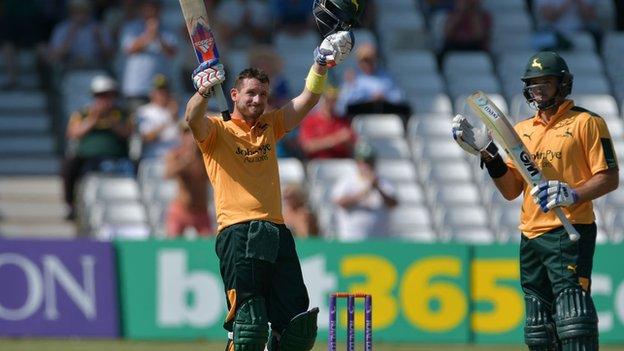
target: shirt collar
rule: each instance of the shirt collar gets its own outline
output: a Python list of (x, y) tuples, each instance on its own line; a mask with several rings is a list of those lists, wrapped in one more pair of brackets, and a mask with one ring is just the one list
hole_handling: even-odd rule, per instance
[(571, 99), (566, 99), (558, 108), (557, 112), (551, 117), (550, 121), (546, 124), (539, 116), (539, 111), (536, 112), (533, 118), (533, 125), (551, 125), (559, 120), (563, 116), (564, 116), (567, 111), (574, 107), (574, 103)]

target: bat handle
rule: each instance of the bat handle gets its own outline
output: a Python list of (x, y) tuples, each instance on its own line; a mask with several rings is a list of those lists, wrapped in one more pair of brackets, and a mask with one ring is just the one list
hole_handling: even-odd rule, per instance
[(230, 120), (231, 118), (227, 101), (225, 98), (221, 84), (217, 84), (219, 85), (214, 86), (215, 97), (223, 120), (226, 121)]
[(569, 221), (561, 209), (562, 208), (554, 208), (555, 212), (558, 217), (562, 223), (569, 236), (570, 240), (574, 242), (578, 240), (580, 237), (580, 235), (576, 229)]

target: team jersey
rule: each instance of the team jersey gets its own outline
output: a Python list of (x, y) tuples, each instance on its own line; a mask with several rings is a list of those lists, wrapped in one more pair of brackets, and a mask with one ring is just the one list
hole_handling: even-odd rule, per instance
[[(599, 116), (582, 108), (575, 106), (572, 100), (566, 100), (546, 125), (537, 114), (533, 117), (516, 124), (515, 129), (533, 157), (536, 164), (541, 170), (546, 179), (564, 181), (574, 188), (581, 186), (595, 174), (610, 169), (617, 169), (618, 165), (609, 131), (604, 120)], [(530, 194), (531, 187), (525, 183), (520, 225), (519, 229), (529, 238), (535, 237), (562, 225), (553, 211), (544, 213), (538, 204), (534, 203), (533, 198)], [(561, 208), (571, 223), (577, 223), (588, 224), (594, 222), (595, 218), (591, 201), (587, 201), (567, 207)], [(507, 159), (507, 165), (520, 177), (519, 172), (511, 161)]]
[(281, 224), (283, 223), (280, 184), (276, 151), (276, 142), (285, 134), (284, 125), (284, 113), (282, 109), (263, 114), (251, 128), (243, 120), (231, 119), (228, 123), (217, 117), (207, 118), (213, 127), (205, 140), (197, 141), (202, 152), (206, 170), (214, 189), (214, 196), (217, 219), (218, 231), (230, 225), (252, 220), (265, 220)]

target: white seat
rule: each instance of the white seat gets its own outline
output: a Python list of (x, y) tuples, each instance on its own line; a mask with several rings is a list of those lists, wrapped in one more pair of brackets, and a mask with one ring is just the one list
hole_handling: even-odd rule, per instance
[(520, 238), (520, 232), (518, 228), (520, 221), (520, 208), (513, 203), (509, 203), (509, 205), (504, 205), (500, 204), (494, 209), (492, 211), (493, 226), (498, 234), (498, 241), (501, 242), (510, 242), (508, 241), (517, 242)]
[(422, 75), (404, 74), (395, 77), (400, 87), (405, 90), (407, 96), (416, 96), (422, 94), (428, 96), (440, 94), (445, 94), (445, 85), (440, 75), (435, 72), (428, 73), (423, 73)]
[(436, 204), (446, 207), (453, 207), (462, 205), (477, 206), (481, 204), (481, 195), (476, 185), (470, 182), (460, 181), (456, 181), (451, 184), (447, 183), (438, 183), (438, 185), (430, 188), (433, 193), (431, 198), (435, 200)]
[(577, 52), (574, 51), (570, 52), (560, 52), (561, 57), (565, 60), (571, 73), (576, 76), (579, 75), (602, 75), (604, 70), (602, 62), (599, 57), (595, 52)]
[(376, 161), (375, 167), (377, 174), (381, 177), (389, 180), (394, 183), (409, 182), (413, 182), (417, 181), (417, 176), (415, 166), (411, 160), (403, 159), (394, 160), (386, 159), (381, 159)]
[(405, 183), (401, 183), (395, 184), (396, 195), (398, 201), (401, 206), (412, 205), (421, 205), (425, 204), (426, 200), (426, 196), (422, 188), (418, 183), (414, 182), (409, 182)]
[(450, 52), (444, 56), (443, 67), (444, 74), (448, 77), (453, 76), (464, 76), (467, 74), (471, 75), (492, 74), (493, 72), (493, 65), (491, 60), (487, 53), (483, 52)]
[(164, 181), (153, 182), (147, 183), (142, 192), (142, 198), (143, 202), (147, 205), (154, 203), (158, 203), (167, 204), (177, 196), (179, 190), (177, 181), (173, 180), (162, 180)]
[(412, 143), (412, 152), (415, 159), (419, 161), (424, 159), (427, 160), (442, 160), (451, 159), (456, 160), (465, 158), (465, 151), (461, 149), (457, 143), (449, 136), (448, 138), (444, 139), (433, 137), (424, 138), (424, 137), (417, 140), (410, 140)]
[(146, 210), (143, 204), (137, 200), (133, 202), (123, 202), (119, 203), (115, 202), (107, 202), (109, 203), (100, 202), (93, 204), (89, 212), (89, 226), (93, 232), (97, 233), (98, 230), (105, 224), (126, 224), (147, 223), (148, 219)]
[(392, 137), (388, 138), (371, 138), (367, 139), (368, 142), (372, 147), (375, 152), (376, 157), (379, 159), (409, 159), (411, 155), (407, 141), (401, 137)]
[(618, 115), (618, 108), (617, 103), (615, 99), (612, 95), (608, 94), (577, 94), (573, 92), (571, 96), (577, 106), (584, 108), (590, 111), (602, 116), (611, 115)]
[(408, 135), (410, 139), (418, 139), (420, 136), (425, 137), (437, 137), (441, 138), (450, 136), (451, 130), (451, 124), (452, 122), (450, 114), (446, 116), (439, 114), (428, 114), (424, 115), (420, 114), (416, 114), (411, 117), (408, 122)]
[(515, 31), (501, 32), (493, 31), (493, 33), (490, 44), (492, 53), (496, 55), (500, 55), (505, 53), (520, 52), (526, 52), (532, 50), (530, 31)]
[(413, 112), (420, 114), (427, 113), (433, 113), (446, 114), (450, 115), (452, 112), (452, 104), (450, 99), (447, 94), (441, 92), (439, 93), (423, 93), (415, 95), (410, 96), (410, 104)]
[(309, 161), (306, 167), (306, 173), (310, 184), (314, 186), (319, 183), (326, 183), (330, 182), (333, 183), (336, 179), (344, 177), (351, 177), (357, 175), (358, 171), (355, 161), (351, 159), (318, 159)]
[(56, 151), (56, 137), (49, 135), (17, 136), (10, 135), (0, 137), (0, 154), (7, 156), (25, 156), (38, 154), (39, 155), (53, 155)]
[(421, 178), (430, 181), (444, 183), (467, 183), (472, 182), (472, 177), (473, 177), (471, 169), (468, 163), (463, 159), (447, 159), (437, 162), (434, 159), (420, 167), (421, 173)]
[(390, 114), (361, 114), (354, 117), (351, 124), (353, 129), (359, 136), (370, 137), (404, 137), (404, 128), (402, 120), (398, 115)]
[(592, 52), (592, 53), (596, 52), (596, 48), (595, 41), (593, 37), (590, 33), (586, 32), (577, 32), (572, 36), (567, 37), (572, 43), (574, 52)]
[(95, 231), (94, 235), (98, 240), (109, 241), (116, 239), (121, 239), (144, 240), (150, 237), (152, 230), (150, 226), (146, 223), (140, 222), (135, 223), (105, 223)]
[(392, 12), (388, 13), (384, 12), (378, 14), (376, 21), (377, 33), (380, 33), (380, 42), (383, 52), (393, 52), (402, 50), (419, 49), (424, 49), (428, 47), (428, 36), (424, 19), (421, 13), (414, 10), (407, 12)]
[(165, 177), (165, 164), (163, 159), (159, 158), (142, 159), (138, 167), (137, 179), (142, 189), (147, 182), (158, 181), (162, 181)]
[(283, 184), (303, 184), (305, 177), (305, 171), (303, 163), (299, 159), (295, 158), (279, 158), (278, 162), (280, 181)]
[(454, 98), (463, 94), (471, 94), (477, 90), (480, 90), (488, 94), (500, 94), (501, 89), (497, 80), (493, 74), (476, 76), (472, 76), (470, 80), (459, 78), (457, 80), (447, 81), (450, 95)]
[(610, 94), (610, 88), (609, 83), (604, 75), (600, 74), (592, 75), (587, 75), (574, 75), (574, 81), (573, 90), (575, 94)]
[(388, 233), (390, 236), (404, 238), (415, 241), (422, 242), (435, 242), (437, 236), (432, 227), (431, 214), (425, 205), (399, 205), (390, 212), (390, 221)]
[[(482, 206), (468, 205), (459, 205), (457, 206), (447, 206), (436, 211), (436, 221), (441, 229), (446, 233), (454, 232), (452, 228), (481, 228), (488, 227), (489, 223), (489, 216)], [(448, 236), (444, 236), (444, 239), (452, 239)]]
[(489, 227), (485, 226), (479, 227), (452, 227), (448, 228), (444, 234), (446, 236), (451, 240), (456, 243), (483, 245), (493, 244), (496, 240), (496, 236)]
[(437, 72), (437, 65), (435, 56), (430, 50), (407, 50), (409, 51), (404, 51), (393, 53), (387, 63), (388, 69), (395, 77), (403, 75), (415, 75), (423, 73)]
[(484, 0), (482, 6), (487, 9), (494, 14), (502, 14), (520, 12), (527, 12), (525, 1), (521, 0), (507, 0), (503, 1), (497, 0)]
[(127, 177), (103, 177), (99, 183), (97, 188), (96, 201), (102, 201), (106, 202), (115, 201), (121, 202), (136, 201), (140, 200), (140, 193), (138, 184), (135, 179)]
[(530, 33), (532, 29), (532, 24), (530, 16), (526, 11), (520, 11), (518, 12), (513, 12), (507, 13), (503, 16), (493, 16), (493, 25), (492, 32), (503, 32), (514, 33), (519, 32)]

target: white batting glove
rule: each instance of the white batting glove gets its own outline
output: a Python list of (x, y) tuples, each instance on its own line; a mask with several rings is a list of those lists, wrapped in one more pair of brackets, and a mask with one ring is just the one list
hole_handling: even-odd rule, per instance
[(218, 60), (210, 60), (200, 64), (194, 71), (192, 75), (193, 84), (196, 90), (204, 97), (209, 97), (212, 91), (212, 87), (225, 81), (225, 71), (223, 65), (218, 62)]
[(457, 114), (452, 121), (452, 132), (453, 138), (462, 149), (473, 155), (478, 155), (487, 149), (492, 140), (488, 133), (476, 130), (463, 115)]
[(576, 191), (570, 187), (567, 183), (556, 180), (549, 181), (545, 181), (541, 182), (532, 189), (530, 193), (533, 197), (535, 203), (540, 205), (543, 212), (547, 212), (551, 209), (557, 207), (563, 207), (572, 205), (578, 202), (579, 197)]
[(350, 53), (354, 44), (354, 37), (352, 31), (339, 31), (328, 36), (322, 41), (321, 45), (314, 50), (314, 54), (315, 60), (319, 65), (324, 66), (333, 67), (342, 62)]

